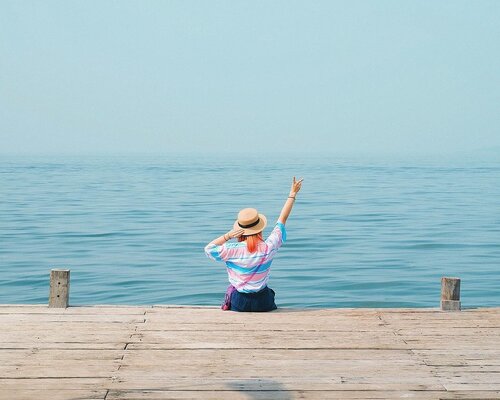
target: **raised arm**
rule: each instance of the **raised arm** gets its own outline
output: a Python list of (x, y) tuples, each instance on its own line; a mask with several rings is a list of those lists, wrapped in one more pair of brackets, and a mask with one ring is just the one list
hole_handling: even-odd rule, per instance
[(293, 180), (289, 195), (282, 209), (279, 217), (278, 222), (285, 224), (288, 218), (293, 207), (296, 195), (300, 191), (303, 179), (303, 178), (297, 181), (295, 177), (293, 177)]

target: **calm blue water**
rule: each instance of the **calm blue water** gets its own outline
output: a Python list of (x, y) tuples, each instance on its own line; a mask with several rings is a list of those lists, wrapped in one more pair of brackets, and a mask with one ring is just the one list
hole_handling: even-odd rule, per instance
[(49, 269), (67, 267), (71, 269), (71, 304), (159, 304), (219, 305), (227, 284), (225, 267), (204, 257), (203, 248), (208, 241), (230, 229), (239, 209), (251, 206), (266, 214), (271, 222), (275, 221), (288, 192), (292, 175), (304, 176), (304, 185), (288, 223), (288, 240), (275, 259), (270, 284), (276, 291), (278, 306), (335, 307), (417, 307), (439, 306), (440, 276), (462, 277), (462, 303), (464, 307), (500, 306), (500, 162), (473, 160), (380, 160), (315, 157), (279, 156), (239, 159), (222, 155), (217, 156), (91, 157), (0, 157), (0, 303), (47, 303)]

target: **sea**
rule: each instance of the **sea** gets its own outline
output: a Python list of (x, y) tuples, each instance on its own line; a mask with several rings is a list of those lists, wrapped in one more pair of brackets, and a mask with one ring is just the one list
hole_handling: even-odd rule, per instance
[(461, 278), (462, 308), (500, 306), (500, 159), (485, 160), (480, 157), (457, 156), (453, 158), (417, 156), (378, 157), (288, 154), (213, 154), (0, 156), (0, 304), (47, 304), (50, 270), (55, 267), (71, 269), (70, 305), (114, 304), (135, 305), (169, 304), (219, 306), (228, 283), (225, 266), (206, 257), (203, 247), (213, 239), (230, 230), (239, 210), (246, 207), (255, 207), (269, 219), (264, 235), (269, 234), (287, 197), (293, 176), (305, 179), (287, 224), (287, 240), (273, 261), (269, 286), (275, 290), (277, 306), (299, 308), (362, 307), (439, 307), (441, 278), (447, 276)]

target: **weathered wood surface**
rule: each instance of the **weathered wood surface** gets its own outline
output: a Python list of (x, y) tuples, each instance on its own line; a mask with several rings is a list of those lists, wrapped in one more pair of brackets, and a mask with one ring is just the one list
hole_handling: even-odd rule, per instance
[(65, 308), (69, 306), (70, 273), (70, 269), (52, 269), (50, 273), (50, 284), (48, 306), (51, 308)]
[(442, 277), (441, 282), (441, 310), (446, 311), (461, 311), (460, 292), (460, 278)]
[(40, 306), (0, 305), (0, 399), (16, 400), (25, 399), (104, 399), (108, 400), (157, 399), (385, 399), (500, 399), (500, 308), (487, 308), (448, 313), (433, 309), (364, 309), (280, 310), (270, 313), (233, 313), (210, 307), (116, 306), (72, 307), (60, 309)]

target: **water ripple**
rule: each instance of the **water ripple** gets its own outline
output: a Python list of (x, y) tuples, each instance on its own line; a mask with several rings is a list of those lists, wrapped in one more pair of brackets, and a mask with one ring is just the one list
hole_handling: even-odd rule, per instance
[(71, 300), (73, 304), (156, 304), (175, 303), (207, 305), (219, 305), (228, 282), (224, 266), (207, 260), (202, 248), (211, 239), (230, 229), (239, 208), (255, 206), (269, 217), (269, 230), (277, 217), (289, 187), (290, 175), (305, 176), (305, 182), (287, 226), (289, 239), (274, 261), (270, 285), (276, 290), (278, 305), (306, 307), (419, 307), (438, 306), (441, 275), (457, 275), (462, 277), (463, 307), (500, 305), (500, 207), (500, 163), (455, 163), (399, 160), (395, 162), (320, 158), (255, 158), (243, 164), (238, 158), (225, 157), (223, 165), (217, 157), (168, 156), (140, 158), (0, 158), (0, 303), (43, 303), (47, 302), (49, 269), (60, 267), (72, 268)]

